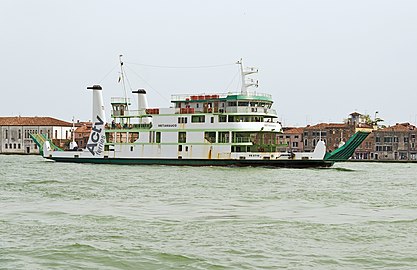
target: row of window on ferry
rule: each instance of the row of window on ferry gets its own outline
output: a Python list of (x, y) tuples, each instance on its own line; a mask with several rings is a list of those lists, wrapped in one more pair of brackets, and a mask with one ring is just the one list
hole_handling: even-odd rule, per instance
[[(228, 115), (230, 116), (223, 115), (219, 115), (218, 122), (262, 122), (264, 121), (264, 117), (260, 116), (242, 116)], [(205, 115), (195, 115), (191, 116), (191, 123), (205, 123), (206, 119)], [(189, 117), (178, 117), (178, 123), (183, 124), (189, 123), (188, 122)], [(210, 116), (210, 123), (214, 123), (214, 116)]]

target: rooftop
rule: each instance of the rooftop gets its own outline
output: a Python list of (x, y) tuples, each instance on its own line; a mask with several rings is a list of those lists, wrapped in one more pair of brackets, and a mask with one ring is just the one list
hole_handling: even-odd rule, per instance
[(417, 128), (409, 123), (397, 123), (396, 125), (384, 128), (378, 131), (385, 132), (405, 132), (413, 130), (417, 131)]
[(50, 117), (25, 117), (18, 116), (14, 117), (0, 117), (0, 126), (58, 126), (71, 127), (72, 125), (71, 123), (54, 118)]
[(311, 126), (307, 126), (306, 129), (311, 130), (323, 129), (336, 128), (344, 128), (349, 127), (349, 125), (344, 123), (321, 123)]
[(304, 130), (303, 128), (283, 128), (283, 133), (288, 134), (302, 134)]

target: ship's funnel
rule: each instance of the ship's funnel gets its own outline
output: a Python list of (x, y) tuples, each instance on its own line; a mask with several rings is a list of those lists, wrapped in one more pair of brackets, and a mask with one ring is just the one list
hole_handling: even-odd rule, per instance
[(93, 157), (100, 157), (103, 155), (105, 140), (106, 142), (105, 131), (105, 125), (106, 123), (104, 106), (102, 94), (102, 87), (99, 85), (95, 85), (91, 87), (86, 88), (93, 91), (93, 112), (92, 119), (93, 125), (86, 148), (84, 151), (88, 153)]
[[(147, 108), (148, 110), (148, 104), (146, 94), (146, 90), (142, 89), (138, 89), (131, 92), (138, 95), (138, 110), (141, 112), (146, 113), (144, 112)], [(141, 123), (145, 123), (146, 124), (151, 122), (151, 121), (150, 117), (144, 117), (140, 119)]]
[(138, 110), (143, 110), (148, 108), (148, 104), (146, 95), (146, 91), (143, 89), (139, 89), (131, 92), (138, 95)]

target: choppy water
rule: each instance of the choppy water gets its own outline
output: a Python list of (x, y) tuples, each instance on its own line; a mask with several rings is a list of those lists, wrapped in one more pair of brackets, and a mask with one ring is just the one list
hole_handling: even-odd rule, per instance
[(147, 166), (94, 165), (53, 163), (36, 156), (0, 156), (0, 269), (279, 269), (417, 269), (417, 164), (382, 164), (350, 163), (338, 164), (330, 169), (287, 169)]

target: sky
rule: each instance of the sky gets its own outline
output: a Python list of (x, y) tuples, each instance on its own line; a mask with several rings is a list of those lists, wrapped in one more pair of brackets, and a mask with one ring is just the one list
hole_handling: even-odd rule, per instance
[(85, 88), (94, 84), (101, 84), (108, 116), (110, 109), (110, 98), (124, 96), (122, 85), (118, 82), (119, 72), (118, 61), (121, 53), (128, 81), (127, 90), (143, 88), (147, 90), (149, 106), (154, 107), (169, 107), (171, 94), (221, 93), (239, 90), (236, 61), (242, 58), (245, 65), (257, 67), (260, 73), (253, 77), (260, 81), (256, 91), (272, 94), (279, 118), (285, 126), (301, 126), (323, 122), (340, 122), (354, 111), (383, 118), (388, 125), (403, 122), (416, 123), (417, 116), (417, 1), (413, 0), (230, 0), (214, 0), (208, 1), (190, 0), (116, 1), (96, 0), (46, 1), (1, 0), (0, 5), (0, 116), (49, 116), (68, 121), (73, 117), (82, 121), (91, 119), (91, 93)]

